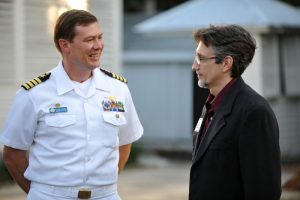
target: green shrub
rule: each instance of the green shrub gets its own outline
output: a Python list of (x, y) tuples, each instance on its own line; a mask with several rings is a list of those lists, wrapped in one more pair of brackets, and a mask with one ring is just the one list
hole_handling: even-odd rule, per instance
[(138, 157), (139, 156), (141, 152), (141, 148), (137, 145), (136, 144), (132, 144), (131, 151), (127, 164), (128, 165), (133, 165), (137, 163)]

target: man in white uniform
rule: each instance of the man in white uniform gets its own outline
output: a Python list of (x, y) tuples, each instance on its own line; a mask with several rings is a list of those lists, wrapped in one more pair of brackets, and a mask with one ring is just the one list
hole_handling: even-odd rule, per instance
[(144, 132), (135, 109), (128, 87), (124, 78), (99, 68), (101, 54), (104, 47), (101, 30), (96, 17), (87, 11), (79, 10), (71, 10), (62, 14), (57, 20), (54, 32), (54, 42), (63, 57), (57, 67), (46, 73), (23, 84), (17, 93), (11, 110), (3, 130), (1, 140), (4, 144), (3, 159), (13, 178), (27, 194), (27, 200), (93, 199), (110, 200), (119, 200), (116, 186), (118, 174), (123, 168), (130, 154), (131, 143), (139, 139)]

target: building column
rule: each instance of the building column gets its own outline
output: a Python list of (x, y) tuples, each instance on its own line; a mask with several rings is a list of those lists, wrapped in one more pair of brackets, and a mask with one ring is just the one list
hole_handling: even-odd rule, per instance
[(24, 12), (24, 0), (14, 0), (14, 6), (13, 10), (14, 14), (12, 15), (14, 16), (13, 23), (13, 45), (14, 51), (13, 49), (14, 55), (14, 82), (15, 84), (19, 84), (24, 81), (25, 75), (25, 36), (24, 23), (25, 19)]

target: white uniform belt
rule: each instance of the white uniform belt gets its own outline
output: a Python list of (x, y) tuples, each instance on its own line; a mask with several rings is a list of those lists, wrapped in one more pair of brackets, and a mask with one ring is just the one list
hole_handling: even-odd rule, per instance
[(104, 197), (116, 192), (117, 190), (117, 184), (96, 187), (84, 186), (56, 186), (39, 183), (35, 182), (31, 182), (31, 186), (29, 187), (42, 191), (47, 192), (51, 194), (57, 194), (62, 196), (79, 198), (80, 199), (89, 199), (95, 197)]

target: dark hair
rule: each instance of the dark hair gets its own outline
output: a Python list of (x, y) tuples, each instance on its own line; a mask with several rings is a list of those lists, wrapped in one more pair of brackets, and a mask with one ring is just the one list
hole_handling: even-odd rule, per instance
[(61, 52), (58, 41), (60, 39), (65, 39), (71, 42), (72, 42), (75, 35), (75, 27), (78, 25), (88, 25), (92, 23), (97, 22), (97, 18), (95, 16), (88, 12), (84, 10), (80, 10), (72, 9), (61, 14), (57, 20), (55, 25), (54, 32), (54, 42), (56, 46), (57, 49)]
[(233, 65), (231, 73), (231, 77), (236, 77), (241, 76), (244, 71), (249, 64), (252, 60), (255, 52), (256, 47), (256, 43), (254, 38), (250, 34), (250, 33), (240, 26), (236, 25), (215, 26), (211, 25), (209, 28), (201, 29), (197, 30), (194, 34), (194, 39), (198, 42), (202, 41), (207, 47), (210, 46), (212, 47), (216, 55), (216, 62), (217, 64), (221, 63), (223, 59), (227, 56), (231, 56), (233, 59)]

